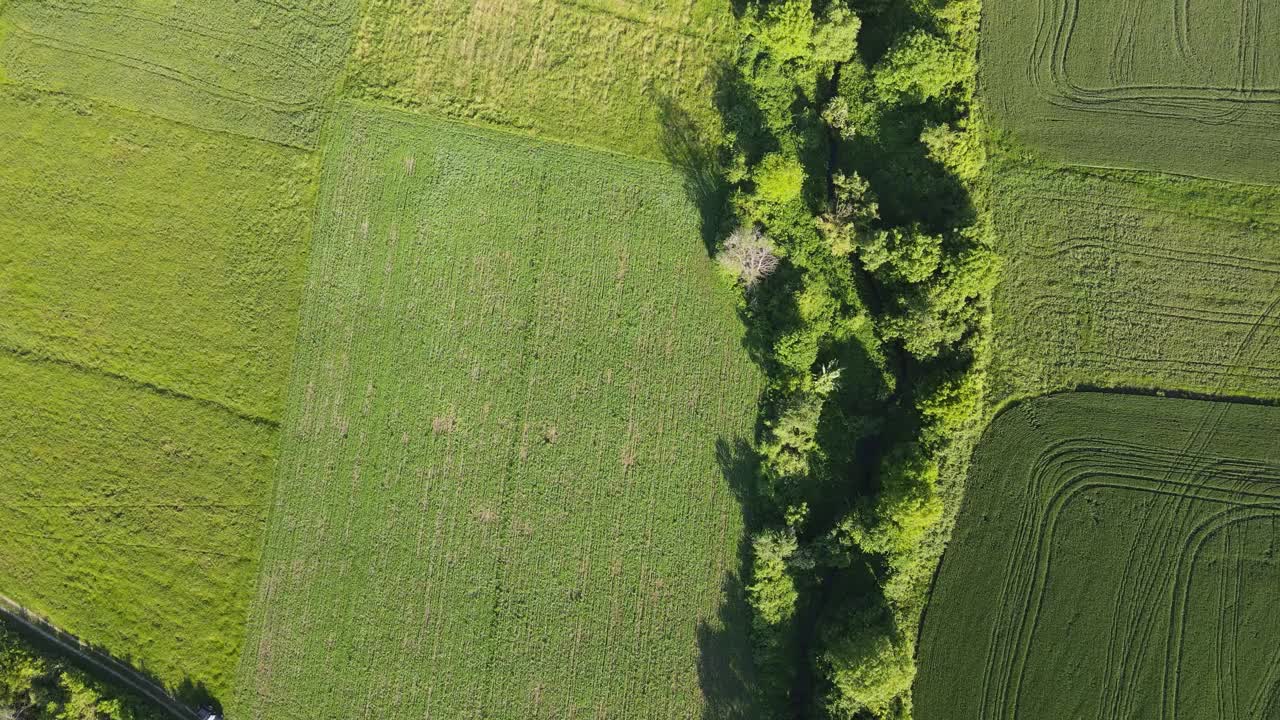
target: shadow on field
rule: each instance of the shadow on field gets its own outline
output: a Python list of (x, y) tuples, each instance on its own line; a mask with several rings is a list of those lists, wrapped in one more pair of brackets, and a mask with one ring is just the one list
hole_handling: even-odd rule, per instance
[(665, 159), (684, 175), (684, 186), (687, 197), (699, 209), (701, 235), (708, 257), (714, 254), (727, 197), (727, 185), (722, 174), (718, 148), (687, 110), (679, 105), (675, 98), (650, 87), (650, 94), (658, 110), (662, 131), (660, 143)]
[(748, 539), (752, 525), (750, 507), (757, 461), (756, 453), (746, 441), (740, 438), (731, 441), (721, 438), (716, 441), (717, 460), (726, 483), (739, 503), (747, 530), (740, 539), (737, 556), (738, 566), (722, 579), (722, 602), (715, 625), (702, 621), (697, 631), (699, 654), (699, 680), (706, 704), (702, 720), (750, 720), (761, 716), (755, 700), (756, 675), (750, 644), (750, 612), (745, 599), (743, 580), (749, 571), (750, 549)]
[(127, 654), (115, 656), (101, 646), (88, 642), (57, 627), (41, 616), (33, 613), (5, 598), (0, 604), (0, 630), (8, 629), (23, 639), (31, 648), (57, 665), (78, 669), (116, 691), (127, 704), (162, 710), (164, 715), (184, 720), (195, 717), (195, 708), (207, 707), (221, 715), (222, 705), (203, 682), (186, 677), (175, 687), (170, 687), (147, 668), (145, 663)]

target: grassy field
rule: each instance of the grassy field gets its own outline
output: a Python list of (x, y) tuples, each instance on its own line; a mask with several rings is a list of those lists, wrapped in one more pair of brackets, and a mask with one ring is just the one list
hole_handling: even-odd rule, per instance
[(741, 628), (724, 619), (725, 590), (734, 587), (743, 523), (733, 484), (739, 439), (750, 434), (758, 378), (741, 345), (731, 297), (707, 258), (679, 176), (668, 168), (355, 105), (344, 109), (329, 131), (317, 226), (266, 554), (233, 711), (241, 719), (320, 715), (369, 718), (677, 718), (726, 716), (742, 697)]
[(46, 615), (61, 627), (153, 674), (169, 686), (202, 685), (219, 697), (228, 695), (255, 580), (306, 262), (315, 162), (302, 152), (113, 108), (82, 98), (4, 85), (0, 90), (0, 231), (5, 237), (0, 260), (0, 465), (0, 506), (0, 592)]
[(1150, 169), (1233, 180), (1280, 181), (1280, 165), (1273, 161), (1280, 149), (1280, 27), (1275, 9), (1262, 2), (1192, 4), (1183, 0), (1152, 8), (1137, 0), (1010, 0), (984, 3), (982, 73), (995, 123), (1050, 157), (1076, 164)]
[(222, 405), (246, 416), (279, 420), (305, 267), (315, 162), (303, 153), (265, 143), (216, 134), (80, 99), (11, 87), (0, 87), (0, 182), (0, 233), (6, 238), (0, 264), (0, 347), (96, 369), (171, 392)]
[(977, 452), (968, 495), (925, 620), (915, 712), (921, 720), (983, 718), (1270, 718), (1280, 711), (1280, 657), (1270, 631), (1280, 619), (1274, 593), (1280, 582), (1280, 449), (1272, 440), (1280, 431), (1280, 409), (1253, 405), (1074, 392), (1020, 404), (997, 418)]
[(432, 111), (646, 157), (661, 158), (658, 98), (668, 98), (701, 121), (714, 121), (711, 96), (714, 69), (731, 51), (733, 17), (730, 4), (716, 0), (483, 0), (375, 0), (365, 3), (349, 73), (348, 93), (410, 109)]
[(995, 295), (992, 384), (996, 400), (1032, 396), (1051, 390), (1086, 385), (1176, 390), (1280, 399), (1280, 244), (1280, 191), (1262, 186), (1231, 185), (1166, 175), (1055, 169), (1033, 161), (1005, 159), (998, 165), (993, 195), (1000, 253), (1005, 259), (1003, 277)]
[(348, 52), (357, 0), (284, 0), (280, 2), (242, 2), (215, 0), (181, 4), (157, 2), (102, 3), (91, 0), (9, 0), (0, 19), (0, 78), (34, 87), (77, 93), (209, 129), (221, 130), (300, 147), (312, 147), (322, 119), (321, 107)]
[(0, 592), (48, 617), (77, 636), (177, 687), (186, 681), (222, 698), (227, 695), (244, 633), (244, 620), (256, 575), (263, 525), (270, 493), (276, 430), (215, 407), (156, 393), (137, 385), (54, 363), (0, 353), (0, 493), (5, 499), (0, 505)]

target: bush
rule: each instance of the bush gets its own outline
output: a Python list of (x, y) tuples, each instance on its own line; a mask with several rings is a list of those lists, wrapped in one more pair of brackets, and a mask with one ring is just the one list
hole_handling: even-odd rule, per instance
[(64, 661), (39, 653), (17, 635), (0, 625), (0, 718), (7, 711), (14, 719), (27, 720), (160, 720), (161, 714), (143, 706), (137, 699), (91, 677), (80, 670), (67, 666)]

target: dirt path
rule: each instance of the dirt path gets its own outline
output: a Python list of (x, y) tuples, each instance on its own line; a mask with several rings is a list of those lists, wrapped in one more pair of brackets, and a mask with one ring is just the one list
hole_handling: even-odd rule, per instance
[(196, 720), (195, 712), (172, 696), (160, 685), (133, 668), (95, 649), (4, 595), (0, 595), (0, 615), (70, 654), (95, 671), (156, 704), (178, 720)]

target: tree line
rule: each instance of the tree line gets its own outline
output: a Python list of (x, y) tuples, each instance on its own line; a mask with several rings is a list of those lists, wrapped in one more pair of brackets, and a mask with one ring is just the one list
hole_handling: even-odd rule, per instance
[(753, 0), (741, 7), (737, 53), (718, 81), (717, 97), (724, 140), (706, 152), (724, 189), (715, 253), (739, 287), (749, 342), (768, 379), (760, 404), (757, 469), (750, 493), (751, 567), (746, 584), (761, 705), (780, 718), (910, 718), (917, 628), (934, 569), (951, 528), (965, 468), (985, 410), (989, 298), (1000, 269), (983, 206), (984, 145), (974, 99), (979, 0)]
[(51, 653), (43, 652), (0, 623), (0, 720), (163, 720), (164, 716), (133, 696), (93, 677)]

